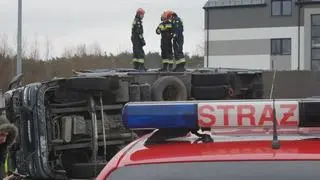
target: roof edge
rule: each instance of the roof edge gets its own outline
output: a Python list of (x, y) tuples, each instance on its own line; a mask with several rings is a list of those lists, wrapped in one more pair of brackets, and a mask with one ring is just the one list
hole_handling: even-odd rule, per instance
[(297, 0), (295, 3), (295, 4), (300, 5), (317, 4), (320, 4), (320, 1), (305, 0)]
[(234, 8), (241, 7), (251, 7), (262, 6), (266, 6), (267, 4), (266, 0), (254, 0), (244, 1), (240, 0), (240, 2), (236, 0), (231, 0), (227, 3), (226, 3), (221, 0), (208, 0), (202, 8), (205, 10), (210, 9), (225, 8), (229, 8), (236, 7)]
[(255, 4), (247, 5), (243, 5), (231, 6), (233, 5), (225, 6), (209, 7), (203, 7), (204, 10), (215, 9), (231, 8), (235, 8), (250, 7), (260, 7), (267, 6), (267, 3), (263, 3), (265, 4)]

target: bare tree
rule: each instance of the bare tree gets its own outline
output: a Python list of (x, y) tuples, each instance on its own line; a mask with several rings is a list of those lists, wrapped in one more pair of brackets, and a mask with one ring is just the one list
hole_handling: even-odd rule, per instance
[(196, 46), (196, 50), (195, 54), (199, 56), (204, 56), (205, 51), (204, 44), (199, 44)]
[(74, 54), (73, 48), (71, 47), (65, 47), (62, 53), (62, 57), (67, 58), (72, 58)]
[(91, 45), (92, 47), (91, 48), (93, 49), (91, 50), (93, 55), (98, 56), (102, 56), (102, 50), (100, 44), (97, 42), (96, 42)]
[(8, 40), (8, 35), (6, 34), (1, 34), (0, 37), (0, 56), (6, 57), (8, 56), (12, 56), (12, 49), (9, 45)]
[(82, 57), (82, 56), (86, 56), (87, 54), (87, 49), (86, 44), (82, 44), (78, 45), (76, 49), (78, 49), (76, 51), (76, 55)]
[[(21, 57), (23, 58), (27, 57), (26, 53), (27, 55), (28, 44), (27, 37), (25, 36), (22, 37), (21, 52)], [(16, 49), (17, 47), (17, 43), (15, 43), (15, 51), (14, 49), (15, 55), (17, 55)], [(14, 39), (15, 42), (17, 42), (17, 36), (15, 36)]]
[(39, 44), (38, 39), (36, 34), (35, 36), (31, 46), (30, 53), (30, 58), (34, 60), (39, 60), (40, 58)]
[(22, 40), (22, 48), (21, 55), (22, 57), (26, 57), (27, 56), (28, 46), (28, 42), (27, 37), (23, 37)]
[(46, 49), (45, 52), (46, 50), (45, 55), (46, 60), (49, 60), (50, 56), (50, 54), (52, 47), (51, 41), (49, 39), (47, 35), (45, 42)]
[(204, 33), (201, 37), (201, 40), (200, 38), (199, 42), (197, 46), (198, 54), (200, 56), (204, 56), (206, 48), (205, 50), (205, 40)]

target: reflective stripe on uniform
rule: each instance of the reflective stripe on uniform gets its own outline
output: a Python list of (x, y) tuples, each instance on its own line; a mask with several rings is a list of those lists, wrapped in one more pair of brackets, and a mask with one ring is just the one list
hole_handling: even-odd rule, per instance
[(170, 64), (174, 64), (174, 61), (172, 60), (168, 60), (167, 63)]
[(162, 63), (169, 63), (169, 60), (167, 59), (162, 59)]
[(136, 59), (137, 61), (135, 62), (144, 63), (144, 59)]
[(172, 25), (170, 24), (166, 24), (165, 26), (166, 30), (168, 28), (172, 28)]
[(162, 31), (166, 30), (165, 29), (165, 26), (163, 25), (159, 25), (159, 29)]
[(133, 60), (132, 58), (132, 62), (135, 62), (144, 63), (144, 59), (138, 59), (134, 58)]
[(132, 62), (135, 62), (144, 63), (144, 59), (138, 59), (134, 58), (133, 60), (132, 58)]
[(158, 28), (162, 31), (164, 31), (170, 28), (172, 28), (172, 25), (170, 24), (166, 24), (164, 25), (159, 25)]
[(8, 167), (9, 165), (9, 155), (7, 152), (6, 157), (4, 164), (4, 170), (5, 176), (7, 176), (9, 171)]
[(178, 64), (185, 63), (186, 61), (183, 57), (182, 59), (176, 60), (175, 63)]

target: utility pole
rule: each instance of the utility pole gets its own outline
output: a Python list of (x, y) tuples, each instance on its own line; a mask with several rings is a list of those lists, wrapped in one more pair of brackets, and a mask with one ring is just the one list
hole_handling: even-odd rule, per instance
[(21, 46), (22, 42), (22, 0), (18, 0), (18, 24), (17, 41), (17, 61), (16, 66), (17, 64), (16, 71), (16, 75), (22, 73), (22, 44)]

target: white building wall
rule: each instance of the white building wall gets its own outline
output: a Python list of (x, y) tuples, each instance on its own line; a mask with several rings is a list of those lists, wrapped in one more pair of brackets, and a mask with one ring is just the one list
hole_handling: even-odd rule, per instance
[[(306, 62), (305, 55), (306, 48), (305, 43), (305, 28), (302, 26), (300, 26), (300, 70), (310, 70), (309, 66), (307, 66), (305, 62)], [(310, 59), (309, 60), (310, 62)]]
[(312, 43), (311, 36), (311, 27), (312, 29), (311, 20), (311, 16), (314, 14), (320, 14), (320, 8), (318, 7), (304, 7), (304, 32), (305, 30), (304, 37), (304, 44), (305, 48), (304, 57), (304, 65), (305, 69), (307, 69), (311, 70), (311, 65), (312, 61), (311, 54)]
[[(238, 40), (268, 39), (277, 38), (291, 38), (291, 69), (295, 71), (298, 67), (298, 25), (293, 27), (280, 27), (258, 28), (229, 29), (209, 30), (209, 41)], [(209, 56), (209, 67), (237, 68), (260, 69), (271, 69), (271, 58), (270, 54), (260, 54), (262, 55), (257, 55), (217, 56)], [(303, 43), (304, 41), (304, 28), (300, 26), (300, 58), (304, 57), (303, 53), (304, 53)], [(205, 30), (205, 40), (207, 40), (207, 33)], [(300, 63), (300, 66), (304, 68), (303, 63)], [(213, 51), (213, 49), (209, 49), (209, 53), (210, 55), (210, 50)], [(206, 64), (206, 57), (205, 59), (205, 66)], [(299, 62), (303, 62), (302, 60)]]
[(210, 56), (209, 59), (209, 67), (222, 68), (232, 68), (251, 69), (262, 69), (266, 70), (271, 68), (270, 60), (270, 56), (268, 55), (231, 55), (229, 56)]

